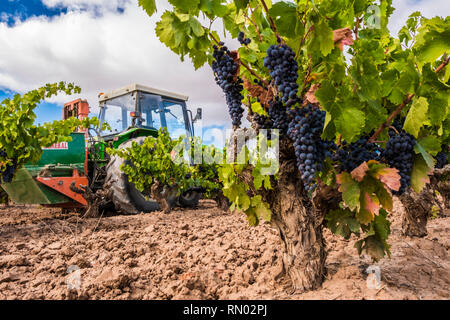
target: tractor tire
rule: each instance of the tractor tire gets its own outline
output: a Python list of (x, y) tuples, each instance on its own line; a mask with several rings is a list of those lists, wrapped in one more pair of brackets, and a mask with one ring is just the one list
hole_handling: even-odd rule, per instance
[[(112, 191), (112, 201), (117, 211), (119, 211), (124, 214), (137, 214), (141, 212), (148, 212), (160, 210), (159, 204), (154, 200), (150, 199), (149, 194), (147, 197), (137, 190), (134, 184), (130, 183), (126, 174), (123, 173), (120, 168), (123, 163), (125, 163), (125, 160), (117, 156), (112, 156), (106, 168), (107, 175), (105, 181), (105, 188), (110, 188)], [(178, 190), (174, 189), (169, 192), (168, 199), (168, 203), (172, 208), (176, 206), (189, 207), (193, 207), (197, 206), (202, 194), (195, 191), (188, 191), (179, 196), (177, 194)], [(131, 147), (133, 141), (139, 144), (143, 144), (145, 137), (137, 137), (121, 144), (118, 149), (121, 149)]]
[[(110, 162), (108, 164), (106, 170), (107, 173), (105, 181), (105, 188), (110, 188), (112, 191), (111, 196), (116, 210), (124, 214), (137, 214), (141, 212), (148, 212), (160, 210), (159, 204), (155, 201), (151, 199), (147, 200), (143, 194), (137, 190), (134, 184), (130, 183), (126, 174), (121, 171), (121, 165), (126, 161), (118, 156), (111, 156)], [(118, 149), (121, 149), (131, 147), (133, 141), (142, 145), (146, 137), (137, 137), (121, 144)], [(168, 201), (171, 206), (175, 206), (178, 201), (178, 197), (172, 193), (169, 197)]]
[(179, 205), (182, 207), (195, 207), (197, 206), (202, 195), (203, 194), (195, 191), (188, 191), (179, 196)]

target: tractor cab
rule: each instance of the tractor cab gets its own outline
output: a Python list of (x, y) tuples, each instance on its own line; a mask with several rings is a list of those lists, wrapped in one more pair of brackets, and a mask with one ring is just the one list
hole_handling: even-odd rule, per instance
[(165, 126), (173, 139), (183, 135), (190, 137), (194, 136), (194, 130), (193, 123), (201, 118), (202, 111), (199, 107), (194, 119), (192, 113), (186, 106), (187, 96), (153, 88), (137, 84), (133, 84), (123, 88), (99, 95), (99, 103), (100, 109), (99, 118), (101, 123), (107, 122), (112, 129), (99, 133), (106, 141), (118, 136), (123, 136), (130, 132), (140, 132), (138, 136), (145, 135), (154, 135), (156, 131)]

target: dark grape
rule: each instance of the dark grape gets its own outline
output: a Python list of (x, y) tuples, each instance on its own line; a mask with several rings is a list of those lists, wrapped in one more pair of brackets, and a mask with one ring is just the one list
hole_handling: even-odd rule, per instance
[(446, 152), (445, 152), (448, 147), (448, 146), (443, 145), (442, 147), (442, 151), (438, 152), (436, 156), (436, 160), (435, 168), (441, 169), (442, 168), (446, 165), (448, 161), (448, 157)]
[(290, 122), (286, 108), (278, 99), (275, 101), (271, 101), (268, 111), (268, 114), (270, 119), (272, 123), (272, 129), (278, 129), (281, 137), (285, 135), (286, 135), (289, 126), (289, 122)]
[(332, 143), (321, 139), (325, 118), (325, 112), (312, 105), (306, 107), (293, 109), (289, 111), (290, 115), (292, 119), (289, 125), (287, 132), (290, 139), (294, 141), (294, 146), (297, 163), (306, 191), (313, 191), (316, 186), (314, 182), (316, 171), (321, 171), (324, 159), (331, 156), (329, 149)]
[(379, 161), (381, 156), (383, 152), (383, 149), (375, 143), (370, 143), (368, 142), (370, 135), (359, 138), (356, 142), (354, 142), (349, 144), (344, 141), (339, 148), (336, 153), (333, 157), (333, 160), (338, 160), (340, 163), (340, 169), (343, 171), (350, 172), (356, 168), (364, 162), (371, 160), (375, 160)]
[(413, 149), (416, 143), (416, 141), (413, 136), (409, 134), (402, 130), (398, 133), (392, 132), (389, 133), (390, 137), (386, 145), (384, 156), (388, 164), (392, 167), (398, 169), (401, 177), (401, 186), (399, 191), (392, 193), (399, 195), (403, 194), (408, 186), (410, 185), (410, 176), (413, 164), (413, 157), (414, 153)]
[[(9, 183), (13, 180), (14, 174), (17, 168), (17, 161), (16, 159), (12, 159), (12, 163), (10, 163), (3, 167), (2, 172), (0, 172), (2, 176), (2, 179), (4, 183)], [(4, 150), (0, 150), (0, 157), (7, 159), (7, 155), (5, 151)]]
[(273, 125), (273, 124), (270, 118), (265, 115), (255, 114), (253, 117), (257, 125), (257, 129), (271, 129)]
[(298, 76), (298, 65), (295, 59), (295, 54), (291, 48), (285, 44), (280, 45), (271, 45), (267, 51), (267, 55), (264, 59), (264, 66), (270, 71), (270, 75), (282, 96), (282, 103), (289, 107), (296, 103), (298, 100), (297, 94), (298, 90), (297, 80)]
[(246, 38), (245, 39), (245, 35), (243, 31), (239, 32), (238, 37), (238, 41), (239, 41), (241, 45), (246, 45), (250, 44), (251, 40), (252, 39)]
[(219, 48), (215, 45), (213, 54), (214, 60), (212, 63), (212, 68), (215, 75), (215, 81), (222, 89), (225, 94), (230, 116), (231, 116), (233, 126), (240, 126), (244, 110), (241, 105), (243, 97), (241, 93), (243, 89), (242, 80), (240, 77), (234, 77), (238, 67), (234, 60), (230, 55), (230, 51), (223, 45)]

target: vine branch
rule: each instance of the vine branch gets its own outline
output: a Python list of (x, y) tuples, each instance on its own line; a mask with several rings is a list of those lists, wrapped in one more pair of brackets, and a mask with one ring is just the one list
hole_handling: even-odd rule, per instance
[(450, 57), (447, 58), (445, 53), (444, 57), (444, 61), (439, 65), (435, 71), (437, 73), (438, 73), (449, 64), (450, 60)]
[(268, 86), (268, 85), (267, 81), (262, 78), (257, 74), (247, 65), (239, 59), (240, 65), (241, 65), (248, 70), (251, 74), (257, 78), (267, 86)]
[[(385, 128), (390, 126), (390, 124), (392, 121), (400, 112), (412, 99), (415, 95), (410, 93), (400, 106), (397, 107), (394, 111), (388, 118), (377, 130), (372, 136), (369, 140), (369, 142), (374, 142), (379, 135)], [(435, 69), (435, 73), (439, 72), (448, 65), (450, 61), (450, 57), (448, 57), (448, 59), (446, 54), (444, 54), (444, 61)]]
[(272, 18), (270, 17), (268, 8), (264, 0), (260, 0), (261, 3), (263, 7), (268, 19), (271, 26), (271, 28), (274, 32), (276, 35), (278, 39), (279, 37), (279, 36), (277, 32), (276, 27)]
[(374, 142), (379, 135), (385, 128), (389, 126), (392, 121), (401, 111), (412, 99), (415, 95), (411, 94), (407, 96), (407, 97), (403, 102), (402, 104), (397, 107), (394, 111), (388, 118), (377, 130), (372, 136), (369, 140), (369, 142)]

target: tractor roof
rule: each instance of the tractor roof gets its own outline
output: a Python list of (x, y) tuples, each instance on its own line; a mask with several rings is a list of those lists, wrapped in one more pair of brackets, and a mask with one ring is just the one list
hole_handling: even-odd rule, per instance
[(186, 101), (188, 100), (188, 96), (183, 95), (163, 90), (157, 89), (150, 87), (138, 84), (135, 83), (119, 89), (114, 90), (110, 92), (101, 94), (99, 97), (99, 102), (101, 102), (117, 97), (124, 95), (137, 90), (147, 93), (158, 95), (169, 98)]

